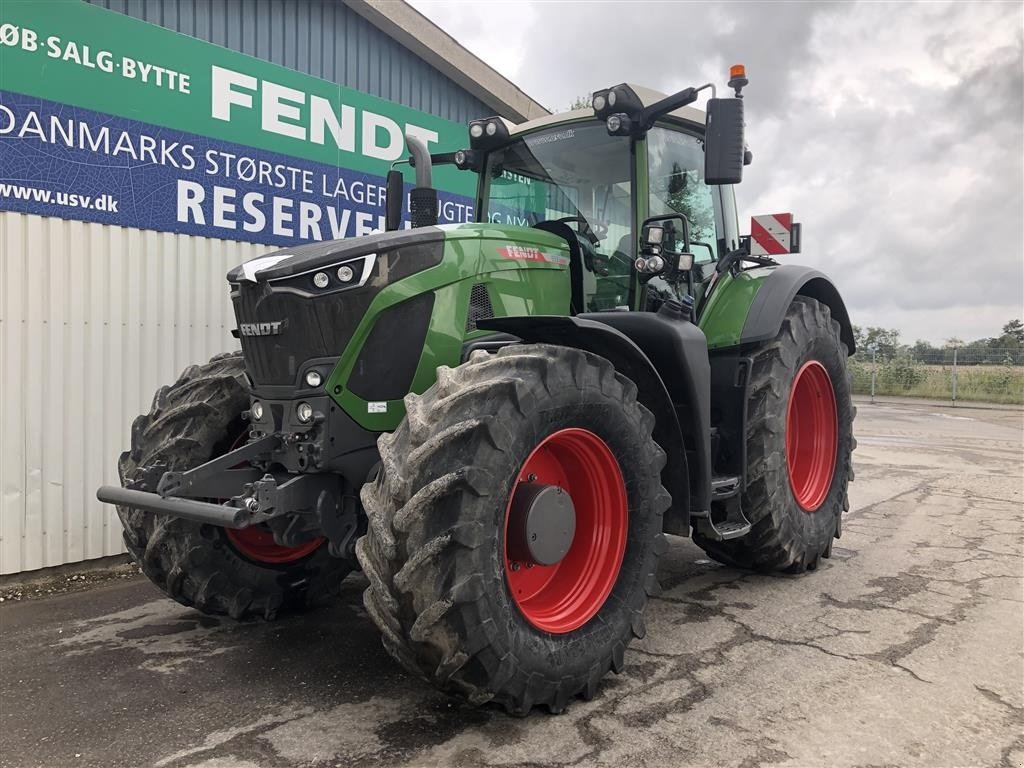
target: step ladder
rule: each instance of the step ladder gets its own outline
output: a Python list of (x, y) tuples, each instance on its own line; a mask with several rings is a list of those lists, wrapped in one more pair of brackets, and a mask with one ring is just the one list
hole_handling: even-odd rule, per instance
[(749, 533), (753, 526), (743, 513), (739, 496), (742, 486), (742, 479), (738, 476), (721, 476), (712, 478), (712, 501), (722, 502), (727, 511), (726, 519), (717, 521), (712, 520), (709, 509), (691, 512), (694, 526), (701, 535), (710, 540), (722, 541), (739, 538)]

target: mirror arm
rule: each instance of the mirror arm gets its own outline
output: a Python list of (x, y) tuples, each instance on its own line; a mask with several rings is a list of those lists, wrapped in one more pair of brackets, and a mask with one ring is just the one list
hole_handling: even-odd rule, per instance
[(710, 88), (712, 92), (712, 99), (717, 92), (713, 83), (707, 83), (695, 88), (691, 87), (660, 100), (642, 110), (637, 117), (637, 123), (641, 130), (647, 130), (652, 127), (656, 120), (664, 115), (695, 102), (699, 93), (704, 90)]
[(716, 266), (716, 272), (720, 274), (726, 271), (732, 271), (735, 275), (739, 270), (740, 262), (747, 261), (753, 262), (761, 266), (777, 266), (779, 262), (769, 257), (754, 256), (750, 254), (750, 243), (749, 236), (744, 236), (741, 240), (740, 246), (736, 249), (725, 254), (718, 262)]

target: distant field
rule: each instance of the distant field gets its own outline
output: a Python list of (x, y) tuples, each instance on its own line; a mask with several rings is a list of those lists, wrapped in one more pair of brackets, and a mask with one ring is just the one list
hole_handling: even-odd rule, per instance
[[(876, 364), (875, 394), (952, 400), (952, 366), (924, 364), (901, 359)], [(957, 365), (956, 370), (956, 400), (1016, 404), (1024, 404), (1024, 367), (1005, 365)], [(855, 394), (870, 394), (872, 363), (854, 359), (850, 361)]]

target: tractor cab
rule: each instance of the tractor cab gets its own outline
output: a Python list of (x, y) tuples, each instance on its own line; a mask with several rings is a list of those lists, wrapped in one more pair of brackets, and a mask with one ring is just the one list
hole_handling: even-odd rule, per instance
[[(729, 85), (736, 89), (734, 98), (711, 98), (707, 113), (688, 106), (710, 84), (669, 96), (627, 83), (594, 93), (590, 107), (515, 125), (497, 116), (471, 122), (469, 127), (470, 149), (431, 157), (420, 151), (421, 161), (450, 162), (479, 174), (476, 205), (476, 222), (543, 229), (567, 239), (580, 264), (574, 277), (571, 314), (617, 310), (656, 310), (667, 300), (695, 302), (695, 314), (702, 310), (718, 261), (741, 245), (732, 186), (741, 180), (743, 165), (751, 161), (743, 139), (742, 88), (747, 82), (741, 68), (734, 68)], [(412, 201), (413, 224), (434, 222), (416, 209), (416, 189)], [(659, 238), (658, 243), (643, 239), (649, 234)], [(415, 139), (410, 139), (415, 165)]]

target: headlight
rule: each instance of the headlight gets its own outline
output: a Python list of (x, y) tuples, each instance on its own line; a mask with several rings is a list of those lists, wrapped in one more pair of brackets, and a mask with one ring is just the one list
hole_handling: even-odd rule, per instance
[(647, 260), (642, 257), (635, 259), (635, 268), (640, 272), (645, 272), (647, 268)]
[(609, 106), (614, 107), (616, 103), (617, 98), (616, 91), (613, 90), (608, 93), (607, 97), (607, 101)]
[(482, 125), (478, 123), (475, 123), (470, 125), (469, 133), (472, 138), (479, 138), (483, 136), (484, 129)]
[(264, 407), (260, 401), (253, 401), (250, 408), (250, 414), (253, 421), (262, 421), (264, 414)]
[(351, 267), (347, 266), (341, 266), (337, 271), (338, 279), (342, 282), (346, 283), (352, 280), (354, 276), (354, 273)]
[(606, 98), (602, 95), (597, 95), (593, 97), (592, 103), (592, 107), (594, 111), (600, 112), (605, 108), (606, 104)]
[(308, 386), (312, 388), (319, 387), (322, 383), (322, 375), (316, 370), (309, 370), (305, 377), (305, 381)]
[(329, 276), (324, 272), (316, 272), (313, 277), (313, 282), (316, 287), (321, 289), (326, 288), (329, 284)]
[(608, 133), (614, 134), (618, 132), (622, 125), (622, 118), (617, 114), (613, 114), (607, 118), (606, 125)]
[(488, 136), (494, 136), (497, 132), (497, 124), (493, 122), (488, 122), (486, 128), (486, 132)]
[(312, 420), (313, 414), (313, 408), (308, 402), (300, 402), (296, 408), (296, 416), (299, 422), (304, 423), (308, 423)]

